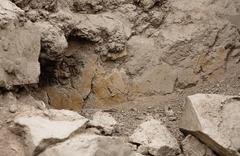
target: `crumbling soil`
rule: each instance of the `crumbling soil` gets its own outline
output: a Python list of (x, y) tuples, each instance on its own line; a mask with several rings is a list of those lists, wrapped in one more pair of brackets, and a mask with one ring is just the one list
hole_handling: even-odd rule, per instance
[[(12, 34), (11, 30), (16, 30), (25, 40), (26, 34), (31, 36), (32, 31), (36, 30), (36, 37), (31, 43), (35, 45), (29, 51), (35, 51), (34, 56), (29, 53), (18, 54), (12, 47), (18, 47), (25, 46), (25, 42), (10, 44), (9, 39), (5, 41), (0, 37), (0, 61), (0, 92), (2, 97), (11, 92), (20, 99), (22, 96), (31, 95), (36, 99), (44, 101), (49, 108), (74, 110), (89, 118), (98, 110), (103, 110), (110, 113), (119, 123), (115, 136), (129, 136), (139, 124), (151, 117), (163, 121), (180, 143), (185, 136), (179, 130), (178, 123), (184, 108), (184, 101), (187, 96), (197, 93), (205, 93), (229, 95), (240, 95), (240, 73), (239, 69), (240, 55), (240, 25), (238, 21), (239, 17), (240, 2), (236, 0), (201, 0), (197, 1), (187, 0), (178, 1), (174, 0), (90, 0), (59, 0), (43, 1), (33, 0), (29, 1), (23, 0), (5, 0), (0, 3), (0, 34)], [(10, 124), (15, 115), (9, 111), (9, 106), (0, 104), (0, 128)], [(32, 71), (26, 71), (17, 67), (27, 68), (26, 62), (33, 61)], [(8, 2), (15, 6), (11, 8), (4, 8)], [(13, 57), (8, 57), (4, 52), (10, 51)], [(20, 61), (25, 62), (19, 65), (11, 62)], [(29, 23), (34, 29), (27, 28)], [(22, 34), (23, 29), (28, 33)], [(2, 9), (5, 14), (1, 14)], [(15, 38), (20, 37), (15, 34)]]

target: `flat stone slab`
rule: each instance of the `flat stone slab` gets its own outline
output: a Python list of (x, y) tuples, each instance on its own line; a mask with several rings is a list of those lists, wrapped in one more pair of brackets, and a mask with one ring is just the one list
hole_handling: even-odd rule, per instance
[(85, 128), (85, 126), (88, 121), (89, 120), (79, 115), (78, 113), (65, 110), (50, 110), (45, 114), (48, 116), (38, 115), (32, 115), (28, 116), (28, 115), (17, 117), (14, 121), (18, 128), (25, 132), (25, 137), (24, 135), (26, 146), (27, 144), (27, 150), (30, 155), (39, 153), (40, 152), (50, 145), (64, 140), (66, 139), (75, 133), (79, 130), (83, 128)]
[(55, 146), (49, 148), (39, 155), (40, 156), (81, 156), (79, 155), (88, 156), (141, 156), (136, 153), (132, 151), (130, 147), (126, 144), (124, 144), (122, 140), (118, 138), (111, 137), (101, 136), (90, 134), (82, 134), (77, 136), (76, 136), (66, 141)]
[(180, 122), (180, 127), (183, 132), (194, 135), (196, 137), (208, 146), (220, 156), (238, 156), (240, 155), (239, 151), (240, 147), (240, 123), (239, 125), (240, 117), (240, 97), (236, 96), (229, 96), (213, 94), (195, 94), (187, 98), (182, 118)]

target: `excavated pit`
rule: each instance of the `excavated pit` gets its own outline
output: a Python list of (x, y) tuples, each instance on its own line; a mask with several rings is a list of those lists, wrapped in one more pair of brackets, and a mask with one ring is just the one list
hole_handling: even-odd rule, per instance
[[(83, 106), (85, 102), (84, 102), (87, 98), (89, 93), (83, 97), (81, 93), (81, 86), (78, 86), (79, 84), (81, 85), (82, 77), (87, 73), (83, 73), (87, 65), (85, 60), (89, 57), (94, 54), (95, 56), (94, 47), (95, 43), (85, 39), (74, 37), (69, 37), (67, 41), (68, 42), (68, 46), (61, 55), (55, 60), (51, 60), (43, 51), (40, 56), (39, 61), (41, 65), (41, 72), (39, 86), (41, 91), (45, 92), (47, 94), (48, 100), (49, 105), (55, 108), (60, 109), (80, 110)], [(59, 97), (62, 100), (58, 100)], [(65, 105), (64, 102), (68, 102)]]
[[(50, 108), (71, 110), (91, 119), (94, 113), (100, 110), (109, 113), (117, 120), (118, 124), (113, 136), (129, 137), (139, 125), (147, 119), (153, 119), (160, 120), (180, 143), (185, 138), (178, 125), (184, 109), (184, 102), (186, 97), (197, 93), (232, 95), (239, 95), (240, 81), (240, 33), (238, 20), (240, 4), (238, 0), (201, 0), (197, 1), (187, 0), (178, 1), (174, 0), (82, 0), (45, 0), (41, 1), (35, 0), (28, 1), (24, 0), (2, 0), (0, 4), (0, 28), (0, 96), (2, 104), (0, 100), (0, 127), (11, 127), (12, 121), (20, 111), (25, 111), (24, 103), (43, 111)], [(47, 108), (43, 108), (40, 101), (35, 103), (34, 98), (43, 101)], [(136, 144), (138, 148), (142, 144)]]
[(68, 48), (64, 50), (64, 52), (54, 60), (52, 60), (43, 50), (40, 55), (39, 60), (41, 67), (41, 71), (40, 80), (39, 84), (44, 87), (54, 85), (63, 85), (69, 83), (68, 80), (72, 78), (70, 77), (76, 77), (77, 75), (81, 75), (81, 71), (84, 65), (81, 57), (82, 53), (86, 53), (83, 47), (85, 45), (92, 45), (93, 43), (87, 40), (74, 37), (69, 37), (67, 43), (68, 41)]

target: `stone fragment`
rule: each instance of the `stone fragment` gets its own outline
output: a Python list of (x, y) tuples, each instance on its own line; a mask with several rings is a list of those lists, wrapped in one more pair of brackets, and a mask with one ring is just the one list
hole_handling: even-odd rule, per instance
[(130, 142), (138, 144), (140, 144), (141, 148), (144, 149), (144, 153), (146, 153), (146, 148), (150, 154), (156, 156), (176, 156), (176, 154), (180, 153), (179, 145), (178, 145), (177, 141), (172, 135), (166, 127), (160, 121), (153, 119), (150, 120), (141, 124), (134, 132), (132, 136), (130, 136)]
[(192, 134), (200, 140), (209, 147), (220, 156), (238, 156), (240, 155), (239, 151), (240, 147), (240, 128), (239, 124), (240, 116), (239, 112), (240, 110), (240, 98), (236, 96), (229, 96), (213, 94), (196, 94), (188, 97), (186, 102), (185, 107), (182, 118), (180, 122), (180, 127), (183, 132)]
[(149, 152), (149, 148), (143, 145), (141, 145), (137, 148), (137, 152), (142, 154), (147, 155)]
[(117, 123), (117, 121), (108, 113), (103, 112), (99, 111), (100, 112), (96, 112), (93, 116), (93, 120), (89, 122), (89, 125), (95, 127), (101, 128), (103, 130), (104, 134), (111, 135), (114, 131), (115, 127)]
[(12, 113), (16, 113), (18, 109), (17, 106), (18, 105), (13, 104), (9, 106), (9, 112)]
[(212, 150), (207, 147), (207, 146), (202, 143), (196, 138), (194, 136), (188, 135), (182, 142), (183, 152), (185, 156), (216, 156), (212, 151)]
[(44, 150), (44, 149), (52, 144), (62, 141), (66, 139), (75, 133), (79, 130), (83, 128), (85, 128), (85, 126), (88, 121), (89, 120), (79, 115), (78, 113), (70, 111), (64, 110), (50, 110), (44, 113), (35, 113), (23, 114), (16, 117), (14, 121), (17, 128), (24, 132), (24, 139), (26, 146), (27, 144), (26, 153), (29, 155), (34, 155), (38, 154)]
[(139, 156), (134, 152), (132, 152), (130, 147), (128, 145), (124, 144), (122, 140), (118, 138), (108, 137), (89, 134), (83, 134), (76, 136), (62, 143), (58, 144), (55, 146), (49, 148), (38, 156), (78, 156), (82, 154), (84, 154), (84, 156)]

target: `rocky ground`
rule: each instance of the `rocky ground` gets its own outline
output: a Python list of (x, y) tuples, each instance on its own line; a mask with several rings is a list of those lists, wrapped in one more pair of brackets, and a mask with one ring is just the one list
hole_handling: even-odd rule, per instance
[(240, 0), (234, 0), (77, 0), (0, 0), (0, 155), (26, 156), (67, 156), (71, 155), (96, 156), (139, 156), (143, 155), (158, 156), (216, 156), (240, 156), (240, 146), (239, 109), (240, 81)]

